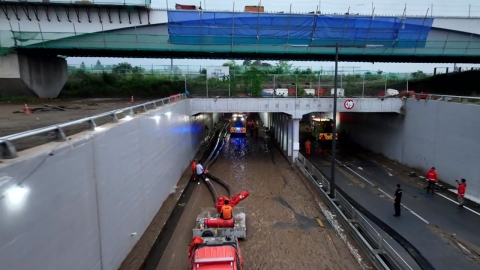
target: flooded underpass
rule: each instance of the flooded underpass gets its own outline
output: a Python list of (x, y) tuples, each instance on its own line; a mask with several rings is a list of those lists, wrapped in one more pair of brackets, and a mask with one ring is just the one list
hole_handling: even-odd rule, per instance
[[(248, 131), (246, 137), (229, 137), (227, 142), (217, 162), (209, 168), (211, 173), (229, 183), (233, 196), (246, 188), (251, 195), (237, 206), (246, 208), (247, 224), (247, 238), (239, 241), (244, 263), (244, 269), (360, 269), (359, 265), (343, 242), (329, 226), (328, 222), (322, 214), (313, 195), (292, 166), (262, 130), (258, 138), (250, 137)], [(196, 186), (191, 198), (187, 204), (157, 269), (188, 269), (188, 246), (192, 238), (192, 229), (195, 225), (195, 219), (202, 207), (212, 207), (212, 196), (204, 183)], [(218, 195), (228, 195), (224, 188), (214, 183)]]

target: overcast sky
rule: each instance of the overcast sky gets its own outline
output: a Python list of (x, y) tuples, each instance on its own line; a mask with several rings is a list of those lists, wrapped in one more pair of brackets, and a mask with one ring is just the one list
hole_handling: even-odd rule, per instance
[[(480, 0), (458, 0), (454, 1), (442, 0), (381, 0), (373, 3), (375, 10), (375, 14), (388, 15), (402, 15), (406, 5), (406, 14), (423, 16), (428, 13), (438, 16), (480, 16)], [(291, 11), (295, 13), (303, 13), (315, 11), (319, 5), (322, 13), (346, 13), (349, 9), (351, 13), (370, 14), (372, 13), (372, 2), (362, 0), (322, 0), (318, 1), (298, 0), (264, 0), (260, 2), (265, 8), (265, 10), (271, 12), (284, 11), (286, 12)], [(411, 72), (419, 70), (429, 73), (433, 72), (433, 67), (453, 67), (453, 64), (420, 64), (378, 63), (374, 64), (370, 63), (348, 63), (342, 62), (339, 66), (350, 67), (366, 70), (382, 70), (388, 72)], [(237, 11), (241, 10), (247, 5), (257, 5), (257, 1), (247, 0), (226, 1), (210, 0), (201, 0), (201, 4), (204, 9), (227, 10), (232, 10), (234, 5)], [(109, 58), (98, 58), (103, 64), (115, 64), (121, 62), (129, 62), (133, 65), (170, 65), (170, 59), (131, 59)], [(181, 66), (191, 65), (193, 70), (203, 66), (211, 66), (220, 65), (228, 60), (202, 60), (176, 59), (173, 64)], [(176, 3), (183, 4), (200, 5), (200, 0), (152, 0), (152, 8), (165, 8), (168, 2), (168, 7), (172, 8)], [(330, 69), (334, 64), (330, 62), (290, 62), (295, 66)], [(67, 58), (69, 64), (79, 64), (84, 61), (86, 65), (95, 64), (97, 58)], [(469, 67), (478, 67), (480, 65), (466, 64), (459, 64), (456, 66)], [(102, 2), (117, 2), (121, 0), (102, 0)]]

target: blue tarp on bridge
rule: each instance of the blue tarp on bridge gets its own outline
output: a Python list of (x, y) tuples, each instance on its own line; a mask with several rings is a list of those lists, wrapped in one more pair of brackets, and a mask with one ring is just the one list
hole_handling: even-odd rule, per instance
[(362, 16), (330, 15), (317, 15), (246, 13), (218, 12), (184, 11), (168, 11), (168, 29), (171, 43), (175, 44), (222, 45), (253, 45), (257, 44), (268, 45), (281, 45), (285, 44), (300, 45), (332, 45), (336, 43), (355, 45), (382, 45), (386, 47), (400, 47), (405, 48), (424, 47), (433, 22), (433, 18), (372, 17)]

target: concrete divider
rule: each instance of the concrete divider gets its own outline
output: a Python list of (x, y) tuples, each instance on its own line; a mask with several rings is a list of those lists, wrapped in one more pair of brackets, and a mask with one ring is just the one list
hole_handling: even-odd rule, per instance
[(20, 152), (18, 158), (0, 161), (0, 269), (18, 270), (31, 269), (66, 269), (75, 270), (98, 269), (109, 270), (117, 269), (144, 231), (165, 200), (175, 187), (176, 183), (196, 152), (205, 133), (204, 126), (211, 126), (212, 114), (190, 115), (190, 104), (187, 99), (135, 116), (132, 120), (122, 119), (117, 123), (108, 124), (98, 127), (96, 131), (86, 131), (68, 138), (67, 142), (55, 142)]

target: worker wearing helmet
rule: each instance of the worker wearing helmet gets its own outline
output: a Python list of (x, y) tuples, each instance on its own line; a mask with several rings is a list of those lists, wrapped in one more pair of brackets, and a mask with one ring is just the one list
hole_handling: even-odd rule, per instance
[(233, 208), (229, 205), (229, 201), (227, 200), (225, 200), (220, 212), (220, 217), (224, 219), (230, 219), (232, 218), (232, 214)]

